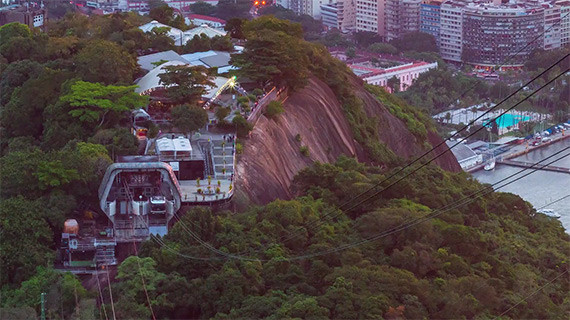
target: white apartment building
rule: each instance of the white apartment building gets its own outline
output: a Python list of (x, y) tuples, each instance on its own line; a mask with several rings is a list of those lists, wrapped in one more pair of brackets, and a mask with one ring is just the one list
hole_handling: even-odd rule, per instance
[(343, 32), (349, 32), (355, 30), (355, 0), (339, 0), (341, 1), (329, 4), (325, 4), (321, 5), (321, 18), (324, 25), (330, 28), (336, 28)]
[(384, 13), (386, 0), (356, 0), (356, 31), (365, 31), (374, 32), (378, 34), (383, 37), (385, 36), (385, 30)]
[(561, 19), (560, 28), (560, 38), (561, 46), (566, 46), (570, 45), (570, 0), (563, 0), (555, 2), (560, 8), (560, 15)]
[(290, 9), (296, 13), (300, 15), (307, 14), (315, 19), (320, 20), (321, 18), (321, 14), (320, 9), (322, 4), (331, 4), (335, 2), (332, 0), (288, 0), (288, 9)]
[(386, 40), (389, 41), (397, 38), (407, 33), (420, 30), (420, 9), (422, 0), (386, 0), (385, 9), (385, 32)]
[(447, 1), (441, 5), (440, 18), (440, 54), (443, 59), (452, 61), (461, 62), (463, 41), (463, 30), (462, 25), (464, 8), (467, 3), (463, 1)]
[(557, 6), (548, 4), (544, 11), (544, 49), (549, 50), (553, 49), (560, 48), (561, 44), (561, 10), (560, 6)]

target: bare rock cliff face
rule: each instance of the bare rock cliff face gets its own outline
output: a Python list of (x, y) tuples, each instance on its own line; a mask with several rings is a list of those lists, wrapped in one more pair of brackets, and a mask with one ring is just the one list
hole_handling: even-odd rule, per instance
[[(283, 199), (290, 199), (293, 195), (290, 190), (291, 182), (298, 171), (308, 166), (314, 161), (332, 162), (342, 154), (356, 157), (361, 161), (367, 161), (363, 148), (354, 140), (350, 126), (344, 115), (341, 105), (329, 87), (318, 79), (312, 78), (305, 88), (290, 95), (284, 103), (285, 112), (278, 117), (277, 121), (262, 116), (246, 141), (243, 154), (237, 164), (236, 171), (238, 182), (237, 188), (246, 193), (254, 203), (264, 204), (278, 198)], [(398, 155), (405, 158), (419, 154), (422, 141), (418, 142), (414, 135), (409, 132), (404, 123), (390, 114), (388, 110), (361, 86), (357, 85), (356, 93), (364, 101), (367, 114), (379, 120), (379, 138), (385, 143)], [(437, 163), (447, 170), (457, 171), (461, 169), (452, 154), (448, 153)], [(429, 139), (432, 144), (440, 143), (441, 139), (435, 134), (430, 134)], [(300, 146), (308, 146), (309, 156), (304, 156), (300, 151)], [(297, 134), (301, 139), (300, 143), (296, 138)]]

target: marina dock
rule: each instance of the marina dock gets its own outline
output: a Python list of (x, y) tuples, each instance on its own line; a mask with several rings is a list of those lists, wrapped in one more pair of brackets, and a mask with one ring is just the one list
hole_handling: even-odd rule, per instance
[(535, 163), (531, 162), (520, 161), (510, 160), (506, 159), (508, 160), (501, 160), (497, 161), (498, 164), (502, 164), (526, 168), (538, 169), (543, 170), (570, 174), (570, 168), (560, 167), (549, 165), (545, 165), (539, 164), (535, 165)]

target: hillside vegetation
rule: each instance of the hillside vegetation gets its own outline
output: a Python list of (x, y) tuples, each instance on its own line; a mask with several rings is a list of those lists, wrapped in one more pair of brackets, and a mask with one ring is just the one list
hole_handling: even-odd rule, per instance
[[(569, 238), (558, 221), (536, 213), (530, 205), (512, 194), (494, 193), (442, 214), (428, 221), (378, 239), (342, 250), (343, 245), (356, 243), (457, 200), (483, 187), (465, 174), (447, 173), (433, 166), (382, 194), (378, 199), (350, 212), (342, 212), (336, 207), (385, 177), (378, 169), (341, 157), (335, 164), (317, 164), (301, 171), (295, 179), (295, 186), (303, 195), (291, 201), (277, 200), (263, 207), (252, 208), (238, 215), (198, 208), (189, 210), (164, 239), (164, 243), (145, 242), (142, 257), (128, 258), (119, 269), (126, 277), (115, 287), (121, 296), (132, 295), (115, 305), (125, 317), (149, 317), (136, 268), (127, 267), (139, 259), (144, 265), (145, 280), (151, 284), (150, 297), (155, 312), (170, 318), (205, 318), (230, 319), (243, 318), (422, 319), (493, 318), (534, 292), (532, 297), (507, 313), (506, 317), (516, 319), (566, 319), (570, 310), (568, 276), (560, 277), (543, 290), (539, 288), (568, 270)], [(242, 261), (214, 253), (200, 244), (191, 233), (222, 252), (242, 256)], [(208, 257), (209, 261), (194, 260)]]
[[(268, 17), (244, 25), (248, 43), (244, 55), (235, 59), (245, 72), (260, 73), (254, 79), (261, 87), (273, 84), (287, 86), (300, 95), (304, 84), (316, 83), (344, 117), (343, 130), (350, 131), (360, 147), (348, 141), (338, 153), (360, 154), (367, 164), (342, 155), (335, 163), (311, 162), (311, 154), (325, 156), (326, 150), (298, 149), (307, 162), (295, 172), (289, 201), (276, 200), (264, 206), (252, 206), (240, 213), (196, 208), (187, 211), (164, 238), (144, 242), (138, 256), (127, 257), (120, 265), (110, 287), (91, 278), (84, 282), (102, 290), (86, 290), (77, 276), (56, 272), (52, 267), (64, 219), (84, 217), (97, 207), (97, 187), (113, 156), (136, 153), (137, 141), (127, 129), (129, 110), (147, 103), (129, 87), (138, 75), (134, 55), (148, 49), (158, 49), (169, 40), (160, 34), (144, 34), (137, 29), (141, 18), (130, 13), (98, 17), (70, 15), (51, 27), (49, 35), (33, 31), (17, 23), (0, 27), (0, 151), (0, 318), (32, 318), (40, 312), (39, 295), (47, 292), (46, 312), (48, 319), (104, 318), (114, 313), (117, 319), (253, 318), (417, 319), (426, 318), (490, 318), (506, 312), (505, 317), (515, 318), (568, 319), (570, 308), (568, 269), (569, 238), (558, 221), (536, 213), (529, 204), (512, 194), (492, 193), (427, 221), (372, 241), (364, 240), (464, 197), (482, 186), (464, 173), (451, 173), (430, 165), (371, 201), (344, 213), (337, 208), (400, 168), (405, 158), (439, 140), (419, 112), (373, 87), (370, 94), (342, 63), (331, 58), (324, 48), (303, 42), (300, 27)], [(283, 113), (270, 120), (278, 125), (290, 111), (285, 103)], [(396, 143), (406, 133), (417, 148)], [(291, 137), (297, 143), (310, 140), (305, 136)], [(258, 67), (250, 59), (259, 59)], [(376, 118), (376, 112), (387, 115)]]

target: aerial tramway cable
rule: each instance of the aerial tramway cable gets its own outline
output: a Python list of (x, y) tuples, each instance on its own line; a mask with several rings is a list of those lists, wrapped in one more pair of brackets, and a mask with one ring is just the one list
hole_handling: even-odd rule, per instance
[[(523, 178), (541, 169), (537, 168), (526, 174), (502, 185), (496, 186), (503, 182), (525, 171), (535, 167), (543, 162), (552, 158), (565, 151), (570, 149), (570, 146), (553, 154), (546, 158), (534, 163), (529, 168), (524, 168), (509, 176), (491, 185), (486, 186), (471, 194), (457, 201), (429, 213), (429, 214), (419, 218), (415, 218), (410, 221), (382, 232), (366, 239), (361, 240), (332, 249), (309, 254), (289, 257), (284, 258), (290, 261), (301, 260), (333, 253), (361, 245), (409, 228), (421, 223), (432, 219), (443, 213), (457, 208), (461, 206), (466, 205), (498, 189), (502, 188)], [(250, 258), (227, 253), (222, 253), (226, 258), (250, 261), (269, 261), (269, 259)], [(184, 258), (195, 259), (196, 257), (184, 255), (169, 247), (161, 240), (161, 245), (166, 246), (172, 252)], [(209, 258), (198, 258), (201, 260), (228, 260), (221, 257), (211, 257)], [(570, 153), (549, 162), (545, 165), (549, 165), (563, 158), (570, 156)], [(191, 232), (192, 237), (196, 239), (197, 235), (193, 232)], [(211, 244), (206, 249), (211, 250)], [(219, 249), (214, 252), (219, 254)], [(198, 241), (203, 243), (203, 240)]]

